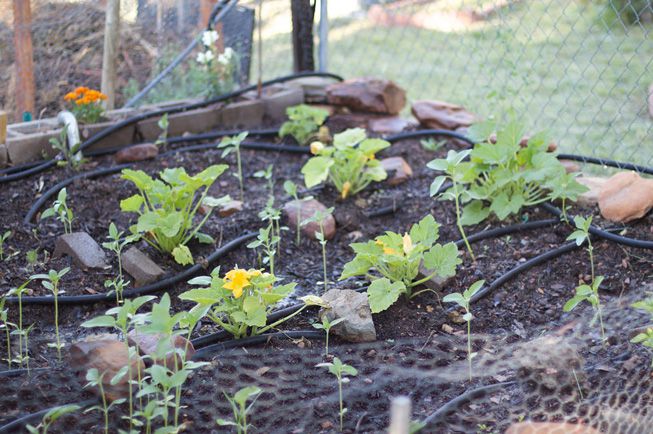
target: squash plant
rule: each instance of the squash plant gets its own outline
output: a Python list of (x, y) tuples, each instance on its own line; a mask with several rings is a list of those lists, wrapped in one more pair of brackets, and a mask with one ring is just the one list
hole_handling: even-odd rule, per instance
[[(419, 222), (413, 225), (408, 233), (401, 235), (390, 231), (365, 243), (354, 243), (350, 245), (356, 254), (353, 260), (345, 264), (340, 280), (359, 275), (368, 275), (371, 270), (375, 270), (381, 277), (370, 276), (372, 280), (367, 292), (372, 313), (377, 313), (387, 309), (396, 302), (401, 294), (411, 298), (424, 291), (413, 292), (414, 288), (436, 276), (447, 277), (455, 275), (457, 265), (461, 263), (457, 246), (452, 242), (443, 245), (435, 243), (439, 237), (439, 225), (431, 215), (427, 215)], [(420, 265), (428, 271), (428, 275), (419, 279)]]
[(311, 143), (311, 151), (315, 156), (308, 160), (301, 170), (307, 188), (310, 188), (322, 182), (329, 180), (341, 194), (342, 199), (356, 194), (365, 188), (372, 182), (379, 182), (385, 180), (387, 175), (379, 161), (375, 159), (375, 154), (389, 147), (390, 143), (381, 139), (367, 138), (364, 129), (354, 128), (335, 135), (333, 139), (333, 146), (328, 146), (319, 142)]
[(322, 126), (328, 116), (328, 112), (323, 109), (304, 104), (300, 104), (286, 109), (288, 120), (282, 124), (279, 133), (279, 137), (290, 135), (301, 145), (306, 144), (311, 138), (318, 137), (322, 141), (325, 135), (328, 136), (328, 129)]
[[(199, 231), (211, 214), (211, 209), (228, 200), (228, 196), (218, 199), (207, 195), (209, 188), (228, 167), (227, 165), (212, 165), (194, 176), (188, 175), (184, 168), (168, 168), (159, 173), (160, 179), (154, 179), (141, 170), (123, 169), (122, 178), (132, 182), (138, 188), (138, 193), (120, 201), (121, 211), (139, 214), (137, 224), (130, 227), (132, 233), (141, 235), (144, 240), (159, 251), (170, 253), (179, 264), (193, 264), (193, 257), (186, 244), (195, 237), (201, 242), (213, 242), (212, 238)], [(193, 220), (201, 204), (211, 208), (197, 225)]]

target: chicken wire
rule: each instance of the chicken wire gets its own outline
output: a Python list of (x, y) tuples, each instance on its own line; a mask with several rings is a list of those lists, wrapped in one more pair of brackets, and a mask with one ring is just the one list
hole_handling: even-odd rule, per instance
[[(328, 2), (328, 57), (324, 68), (347, 77), (380, 76), (394, 80), (406, 89), (409, 100), (434, 99), (460, 104), (481, 117), (502, 116), (512, 111), (534, 130), (548, 129), (563, 151), (650, 165), (653, 161), (653, 106), (649, 88), (653, 81), (653, 46), (650, 36), (653, 18), (651, 0), (332, 0)], [(53, 115), (61, 106), (61, 96), (78, 84), (100, 87), (104, 13), (100, 2), (32, 0), (38, 116)], [(117, 106), (122, 105), (174, 58), (201, 30), (198, 0), (121, 0), (121, 46), (119, 54)], [(292, 24), (289, 0), (243, 0), (224, 23), (224, 43), (236, 50), (242, 60), (239, 84), (258, 80), (258, 31), (253, 20), (256, 9), (261, 5), (261, 61), (264, 80), (292, 72), (293, 64), (291, 40)], [(140, 103), (199, 97), (205, 92), (195, 59), (197, 49)], [(11, 109), (14, 91), (11, 0), (0, 0), (0, 79), (7, 84), (0, 92), (0, 105)], [(317, 60), (319, 5), (316, 1), (315, 54)]]

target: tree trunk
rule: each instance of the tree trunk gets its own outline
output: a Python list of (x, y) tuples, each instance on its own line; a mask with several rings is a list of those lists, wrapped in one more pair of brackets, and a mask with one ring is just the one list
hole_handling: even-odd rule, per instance
[(292, 22), (293, 66), (295, 72), (310, 71), (315, 71), (313, 32), (313, 26), (315, 10), (315, 1), (307, 0), (291, 0)]
[(101, 90), (107, 97), (106, 104), (106, 108), (110, 110), (115, 107), (115, 101), (116, 81), (117, 75), (116, 71), (117, 55), (119, 47), (120, 37), (120, 0), (107, 0), (105, 24), (104, 47), (101, 86)]
[(30, 0), (13, 0), (14, 34), (15, 59), (16, 77), (16, 89), (15, 100), (16, 104), (15, 119), (20, 120), (25, 112), (34, 113), (35, 107), (35, 88), (33, 62), (33, 53), (31, 33), (31, 13)]

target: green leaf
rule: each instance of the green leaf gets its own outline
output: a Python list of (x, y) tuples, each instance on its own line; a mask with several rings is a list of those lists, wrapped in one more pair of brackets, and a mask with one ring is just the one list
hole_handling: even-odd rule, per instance
[(474, 297), (475, 294), (482, 288), (485, 283), (485, 280), (479, 280), (471, 285), (468, 289), (463, 292), (463, 296), (468, 300), (469, 300)]
[(359, 146), (359, 150), (363, 152), (364, 154), (368, 155), (372, 154), (373, 155), (384, 149), (390, 147), (391, 145), (388, 141), (376, 138), (369, 138), (371, 139), (366, 139), (361, 142)]
[(142, 196), (138, 194), (134, 195), (130, 197), (120, 201), (120, 207), (121, 211), (126, 212), (140, 212), (142, 206), (144, 202), (144, 200)]
[(586, 300), (586, 299), (587, 298), (583, 297), (576, 296), (567, 301), (563, 307), (563, 311), (565, 312), (569, 312), (577, 307), (577, 305)]
[(444, 176), (439, 176), (434, 179), (430, 186), (430, 196), (434, 196), (438, 194), (440, 194), (440, 189), (446, 180), (447, 178)]
[(491, 211), (490, 207), (485, 207), (481, 200), (474, 200), (468, 204), (463, 207), (460, 222), (463, 226), (475, 225), (485, 220), (489, 215)]
[(189, 249), (186, 245), (179, 245), (172, 250), (172, 255), (178, 264), (183, 265), (193, 264), (194, 260), (192, 254)]
[(122, 173), (122, 179), (128, 180), (135, 184), (137, 188), (141, 190), (146, 191), (151, 184), (153, 183), (153, 179), (151, 177), (141, 170), (135, 171), (131, 169), (123, 169), (121, 173)]
[(261, 393), (263, 391), (259, 388), (254, 386), (250, 386), (241, 389), (234, 394), (234, 401), (241, 407), (245, 407), (247, 400), (248, 400)]
[(364, 140), (366, 137), (366, 131), (361, 128), (351, 128), (353, 129), (348, 129), (341, 133), (334, 135), (333, 139), (333, 143), (336, 148), (352, 147)]
[(211, 244), (215, 243), (215, 239), (209, 235), (201, 232), (196, 232), (195, 237), (198, 241), (199, 242), (203, 244)]
[(302, 167), (301, 172), (304, 176), (305, 184), (308, 189), (324, 181), (328, 178), (329, 170), (334, 163), (334, 162), (331, 158), (323, 156), (317, 156), (308, 160), (306, 164)]
[(417, 223), (412, 225), (409, 234), (413, 244), (423, 244), (427, 249), (439, 238), (439, 229), (441, 225), (435, 221), (434, 215), (428, 214)]
[(368, 273), (372, 267), (372, 263), (368, 260), (364, 258), (357, 255), (353, 260), (345, 264), (339, 280), (343, 280), (347, 278), (359, 275), (364, 275)]
[(424, 253), (423, 260), (424, 267), (430, 270), (437, 271), (438, 276), (443, 277), (447, 277), (454, 276), (456, 272), (456, 267), (463, 262), (459, 257), (458, 249), (455, 244), (455, 243), (451, 242), (444, 245), (437, 244), (428, 251)]
[(455, 303), (460, 306), (462, 307), (466, 307), (467, 305), (467, 301), (463, 295), (459, 293), (452, 293), (443, 297), (442, 300), (445, 303)]
[(211, 305), (215, 304), (219, 302), (223, 299), (222, 295), (217, 291), (213, 289), (193, 289), (185, 292), (179, 295), (179, 299), (187, 301), (192, 301), (204, 305)]
[(387, 309), (396, 302), (400, 295), (406, 291), (406, 288), (403, 282), (392, 282), (386, 278), (381, 278), (373, 281), (368, 288), (367, 292), (370, 306), (372, 313), (378, 313)]
[(106, 315), (96, 317), (81, 324), (81, 326), (86, 328), (101, 327), (114, 327), (116, 323), (114, 317)]

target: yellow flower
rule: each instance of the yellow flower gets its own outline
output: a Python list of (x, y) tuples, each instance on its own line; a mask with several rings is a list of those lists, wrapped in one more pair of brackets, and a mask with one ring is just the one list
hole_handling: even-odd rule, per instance
[(250, 284), (250, 273), (244, 269), (235, 268), (226, 273), (225, 278), (226, 283), (222, 287), (233, 292), (234, 297), (237, 298), (241, 297), (244, 288)]
[(77, 98), (77, 94), (73, 92), (69, 92), (64, 96), (64, 100), (67, 101), (71, 101), (76, 99)]
[(341, 198), (344, 199), (347, 197), (349, 192), (351, 188), (351, 183), (348, 181), (346, 181), (343, 185), (342, 191), (341, 194)]
[(320, 142), (319, 141), (315, 141), (310, 144), (310, 151), (313, 155), (317, 155), (323, 148), (324, 150), (324, 145)]
[(412, 240), (409, 234), (405, 233), (403, 237), (403, 250), (406, 255), (409, 255), (413, 248)]
[(396, 250), (385, 245), (382, 241), (376, 239), (375, 244), (381, 246), (383, 249), (383, 253), (387, 255), (395, 255), (397, 254)]

